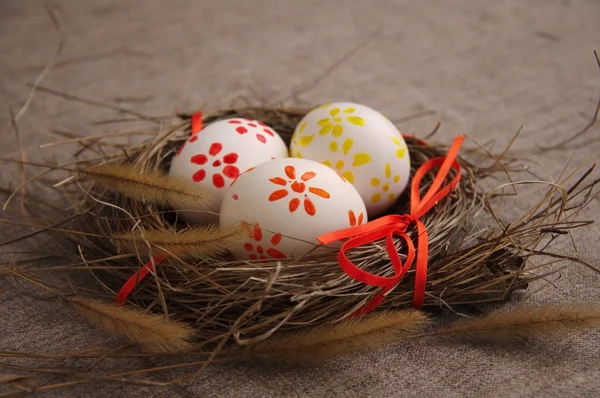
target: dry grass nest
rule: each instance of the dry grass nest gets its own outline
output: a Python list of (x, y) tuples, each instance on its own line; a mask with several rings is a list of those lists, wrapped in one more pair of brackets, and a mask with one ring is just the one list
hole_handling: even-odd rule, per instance
[[(564, 261), (596, 269), (578, 258), (552, 252), (556, 239), (572, 237), (570, 230), (588, 225), (593, 221), (578, 220), (579, 212), (597, 196), (597, 181), (590, 178), (593, 168), (579, 168), (552, 183), (537, 179), (516, 183), (511, 176), (528, 171), (521, 161), (509, 156), (508, 148), (496, 156), (477, 144), (462, 149), (458, 161), (462, 167), (460, 185), (421, 218), (427, 228), (429, 239), (428, 273), (424, 309), (411, 309), (416, 271), (410, 270), (373, 313), (358, 317), (351, 316), (379, 293), (381, 289), (351, 279), (339, 268), (336, 249), (314, 256), (278, 261), (243, 261), (233, 259), (226, 251), (232, 241), (243, 236), (241, 231), (181, 224), (172, 206), (207, 200), (203, 192), (165, 177), (171, 158), (191, 133), (190, 115), (179, 115), (175, 118), (151, 118), (128, 110), (134, 116), (155, 122), (159, 129), (128, 131), (89, 137), (75, 137), (53, 144), (79, 144), (74, 160), (62, 166), (16, 160), (23, 167), (42, 167), (46, 170), (28, 179), (23, 172), (22, 185), (8, 196), (5, 206), (10, 216), (1, 222), (34, 230), (1, 243), (0, 247), (29, 242), (35, 247), (11, 265), (0, 265), (0, 277), (42, 289), (49, 299), (60, 298), (98, 327), (130, 343), (116, 346), (79, 348), (65, 353), (2, 351), (0, 355), (14, 362), (0, 363), (0, 367), (27, 373), (5, 375), (0, 382), (18, 390), (5, 396), (59, 389), (83, 383), (106, 381), (148, 386), (161, 386), (193, 380), (210, 362), (243, 359), (297, 363), (313, 362), (335, 355), (370, 349), (387, 343), (435, 337), (515, 342), (562, 332), (600, 326), (600, 307), (591, 304), (530, 307), (518, 304), (508, 310), (487, 305), (508, 301), (513, 293), (557, 271), (556, 263)], [(253, 118), (272, 126), (287, 142), (307, 109), (244, 107), (204, 114), (204, 123), (231, 117)], [(384, 242), (374, 242), (352, 250), (348, 257), (362, 269), (377, 275), (391, 276), (393, 272)], [(446, 155), (447, 145), (430, 143), (406, 136), (413, 172), (429, 159)], [(152, 258), (158, 255), (167, 258), (135, 286), (124, 306), (115, 305), (116, 292)], [(517, 194), (522, 185), (537, 187), (540, 200), (517, 216), (507, 217), (498, 209), (521, 197)], [(126, 372), (99, 365), (107, 360), (127, 362), (131, 358), (145, 358), (141, 366)], [(405, 214), (409, 211), (408, 189), (388, 213)], [(441, 311), (460, 316), (436, 326), (433, 321)], [(433, 171), (422, 180), (421, 195), (433, 184)], [(404, 240), (397, 239), (394, 246), (404, 260), (406, 251)], [(122, 140), (144, 134), (152, 138), (133, 144)], [(414, 243), (419, 243), (415, 229), (407, 230)], [(69, 366), (87, 358), (89, 366)]]
[[(70, 256), (69, 264), (58, 268), (70, 276), (70, 286), (57, 289), (69, 296), (75, 290), (78, 296), (111, 302), (122, 285), (157, 253), (169, 253), (168, 259), (157, 266), (154, 273), (138, 283), (126, 304), (127, 309), (144, 314), (157, 314), (184, 326), (195, 347), (236, 344), (247, 345), (263, 341), (275, 333), (304, 330), (345, 320), (377, 294), (381, 289), (351, 279), (339, 268), (335, 249), (328, 254), (280, 261), (244, 261), (232, 259), (226, 252), (227, 243), (236, 236), (215, 229), (192, 227), (178, 223), (176, 213), (168, 206), (169, 197), (201, 195), (168, 181), (164, 174), (173, 155), (190, 134), (190, 115), (179, 115), (176, 121), (163, 126), (149, 141), (134, 145), (116, 144), (110, 137), (98, 138), (84, 148), (88, 151), (108, 145), (118, 150), (64, 167), (70, 176), (56, 184), (67, 208), (63, 220), (43, 230), (54, 234), (65, 248), (63, 255)], [(526, 267), (533, 256), (551, 256), (550, 262), (574, 259), (550, 253), (547, 245), (538, 246), (589, 222), (572, 221), (571, 216), (588, 203), (595, 183), (586, 181), (591, 169), (566, 189), (563, 184), (550, 185), (540, 201), (518, 219), (503, 223), (494, 210), (493, 201), (502, 199), (507, 190), (514, 195), (510, 182), (502, 190), (484, 191), (480, 183), (520, 170), (519, 163), (505, 154), (496, 156), (477, 148), (463, 150), (459, 158), (462, 174), (459, 187), (422, 218), (429, 234), (429, 256), (425, 309), (455, 309), (460, 306), (507, 301), (512, 294), (552, 271), (539, 265)], [(230, 116), (257, 119), (273, 127), (289, 143), (294, 128), (307, 111), (303, 109), (277, 109), (253, 107), (223, 110), (204, 115), (204, 124)], [(389, 276), (394, 274), (383, 242), (376, 242), (353, 250), (349, 256), (354, 263), (373, 274)], [(410, 308), (413, 295), (414, 268), (379, 306), (377, 311)], [(441, 144), (425, 144), (419, 139), (406, 136), (413, 172), (429, 159), (445, 155), (447, 147)], [(409, 199), (407, 190), (389, 213), (408, 214)], [(421, 191), (426, 191), (434, 178), (433, 172), (423, 180)], [(394, 242), (399, 253), (405, 253), (404, 240)], [(411, 229), (408, 234), (417, 243), (416, 231)]]

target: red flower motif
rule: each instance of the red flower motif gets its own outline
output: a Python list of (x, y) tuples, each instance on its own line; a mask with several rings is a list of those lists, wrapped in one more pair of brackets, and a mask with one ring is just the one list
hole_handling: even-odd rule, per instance
[[(208, 156), (204, 154), (197, 154), (191, 157), (190, 162), (201, 166), (207, 165), (210, 156), (212, 161), (211, 166), (217, 170), (212, 176), (212, 182), (215, 187), (222, 188), (225, 186), (225, 177), (234, 180), (238, 177), (240, 173), (238, 168), (234, 165), (238, 159), (238, 155), (232, 152), (221, 157), (219, 155), (223, 148), (221, 143), (215, 142), (209, 148)], [(201, 182), (207, 177), (207, 171), (203, 168), (194, 173), (192, 177), (194, 182)], [(222, 165), (224, 167), (220, 169)]]
[(183, 143), (181, 147), (178, 150), (176, 154), (177, 156), (180, 155), (187, 143), (191, 143), (195, 142), (198, 138), (198, 137), (199, 136), (195, 135), (190, 138), (190, 139)]
[[(262, 241), (263, 239), (263, 232), (258, 223), (255, 223), (252, 227), (245, 222), (242, 222), (242, 226), (248, 233), (248, 237), (254, 242), (248, 242), (244, 243), (244, 249), (250, 253), (248, 257), (252, 260), (261, 259), (282, 259), (287, 257), (284, 253), (273, 247), (266, 247)], [(275, 233), (270, 240), (270, 245), (277, 246), (282, 240), (282, 233)]]
[(267, 137), (263, 134), (267, 134), (269, 136), (274, 137), (275, 135), (274, 131), (262, 122), (250, 119), (233, 119), (228, 121), (229, 124), (238, 125), (235, 130), (239, 134), (241, 135), (249, 133), (249, 128), (259, 131), (255, 133), (255, 135), (258, 141), (262, 143), (267, 143)]
[[(288, 189), (288, 183), (292, 193), (300, 194), (303, 198), (304, 210), (308, 215), (313, 216), (316, 214), (316, 209), (315, 205), (306, 192), (311, 193), (323, 199), (330, 199), (330, 194), (326, 190), (315, 187), (308, 187), (307, 189), (306, 183), (317, 175), (315, 172), (305, 172), (300, 178), (301, 182), (296, 179), (296, 171), (294, 167), (295, 166), (287, 165), (284, 170), (288, 180), (281, 177), (276, 177), (269, 179), (272, 183), (286, 188), (276, 190), (271, 193), (269, 197), (269, 201), (276, 201), (287, 197), (290, 192)], [(300, 207), (301, 199), (297, 197), (290, 199), (288, 206), (290, 212), (294, 212)]]

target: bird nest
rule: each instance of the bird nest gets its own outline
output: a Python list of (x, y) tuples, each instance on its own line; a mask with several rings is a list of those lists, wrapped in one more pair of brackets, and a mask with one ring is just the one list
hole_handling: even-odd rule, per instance
[[(340, 268), (336, 249), (294, 259), (245, 261), (233, 259), (227, 252), (227, 243), (236, 236), (216, 229), (192, 227), (179, 221), (167, 198), (174, 195), (194, 197), (195, 193), (167, 179), (164, 174), (177, 150), (190, 136), (190, 115), (179, 115), (177, 119), (162, 128), (149, 141), (134, 145), (119, 144), (110, 137), (98, 138), (93, 144), (110, 144), (117, 151), (80, 162), (74, 167), (54, 167), (68, 172), (69, 177), (54, 185), (67, 203), (65, 219), (43, 230), (54, 233), (65, 248), (63, 256), (70, 256), (69, 265), (60, 267), (70, 278), (69, 286), (57, 290), (70, 297), (74, 288), (78, 298), (73, 302), (92, 322), (136, 340), (136, 333), (121, 330), (102, 319), (108, 309), (106, 301), (114, 302), (117, 293), (151, 258), (148, 277), (135, 279), (123, 310), (132, 317), (155, 314), (182, 328), (186, 343), (202, 349), (212, 346), (247, 345), (266, 340), (275, 333), (307, 330), (348, 320), (383, 290), (353, 279)], [(568, 189), (553, 184), (533, 208), (515, 220), (503, 222), (494, 210), (493, 201), (502, 197), (503, 190), (484, 191), (481, 182), (505, 175), (518, 164), (513, 160), (466, 148), (457, 159), (461, 167), (459, 185), (421, 218), (428, 235), (428, 262), (423, 307), (452, 309), (483, 303), (503, 302), (534, 280), (544, 277), (551, 270), (525, 269), (532, 256), (552, 255), (541, 243), (582, 225), (567, 218), (588, 202), (593, 185), (585, 182), (588, 172)], [(234, 117), (260, 120), (275, 129), (288, 144), (295, 127), (308, 110), (260, 108), (254, 107), (222, 110), (204, 115), (204, 123)], [(361, 269), (374, 275), (392, 277), (394, 272), (385, 242), (381, 239), (350, 250), (348, 258)], [(387, 294), (375, 311), (410, 309), (415, 287), (415, 271), (412, 267)], [(445, 157), (448, 147), (443, 144), (430, 144), (411, 136), (405, 136), (411, 159), (412, 174), (431, 158)], [(407, 189), (388, 214), (409, 214), (410, 193)], [(182, 347), (145, 336), (150, 350), (169, 350)], [(406, 260), (407, 242), (396, 237), (393, 243), (402, 260)], [(421, 195), (428, 190), (436, 173), (425, 174), (420, 186)], [(419, 242), (416, 228), (408, 228), (407, 233), (414, 242)], [(457, 175), (455, 170), (446, 177), (447, 184)], [(157, 253), (166, 257), (157, 261)]]

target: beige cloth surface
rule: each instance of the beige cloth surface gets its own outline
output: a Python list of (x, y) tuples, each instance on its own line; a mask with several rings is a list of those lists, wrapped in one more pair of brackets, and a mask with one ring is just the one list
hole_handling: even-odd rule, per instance
[[(398, 124), (403, 131), (424, 135), (439, 121), (443, 122), (439, 139), (450, 140), (456, 133), (467, 133), (481, 143), (495, 140), (497, 149), (506, 144), (521, 124), (525, 127), (513, 150), (536, 163), (542, 177), (555, 180), (571, 157), (574, 166), (590, 158), (598, 160), (600, 128), (596, 126), (574, 144), (596, 139), (596, 143), (540, 155), (535, 148), (560, 141), (587, 124), (600, 89), (600, 75), (591, 51), (600, 48), (600, 3), (592, 0), (468, 1), (277, 1), (273, 0), (167, 1), (55, 1), (56, 14), (65, 33), (65, 47), (43, 85), (71, 94), (107, 102), (121, 101), (123, 105), (153, 115), (228, 105), (240, 95), (270, 102), (315, 83), (301, 98), (309, 104), (345, 99), (370, 105), (393, 119), (431, 109), (435, 114)], [(561, 339), (531, 341), (527, 346), (508, 347), (435, 341), (412, 342), (304, 368), (269, 368), (241, 365), (214, 365), (187, 387), (155, 388), (97, 384), (47, 394), (47, 396), (111, 397), (274, 397), (327, 396), (410, 397), (551, 397), (600, 396), (600, 331), (589, 331), (567, 335)], [(17, 148), (7, 106), (17, 112), (29, 92), (25, 84), (33, 81), (55, 57), (58, 37), (41, 1), (2, 0), (0, 10), (0, 157), (17, 157)], [(42, 301), (19, 293), (12, 283), (0, 280), (0, 349), (57, 352), (110, 343), (110, 338), (58, 303)], [(77, 146), (40, 149), (40, 144), (58, 139), (47, 134), (51, 128), (88, 135), (141, 126), (135, 123), (119, 125), (90, 125), (96, 121), (123, 117), (113, 112), (37, 93), (18, 125), (28, 160), (67, 161)], [(553, 284), (536, 283), (522, 299), (531, 303), (599, 302), (600, 276), (580, 266), (569, 265)], [(581, 258), (598, 266), (600, 226), (594, 225), (574, 233)], [(19, 167), (3, 163), (0, 172), (3, 189), (19, 183)], [(323, 76), (328, 67), (374, 32), (379, 33), (329, 75)], [(525, 188), (515, 206), (522, 210), (536, 200)], [(579, 215), (583, 219), (598, 218), (599, 200)], [(570, 239), (561, 239), (554, 250), (572, 254)], [(13, 236), (12, 230), (2, 223), (2, 241)], [(108, 361), (103, 366), (119, 369), (120, 363)], [(133, 360), (126, 368), (144, 364)]]

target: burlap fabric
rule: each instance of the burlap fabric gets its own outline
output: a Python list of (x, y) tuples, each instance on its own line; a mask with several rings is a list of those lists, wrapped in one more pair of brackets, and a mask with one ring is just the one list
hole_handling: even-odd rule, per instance
[[(66, 34), (66, 46), (43, 85), (79, 96), (108, 102), (115, 101), (152, 115), (169, 114), (176, 110), (211, 109), (230, 104), (233, 98), (246, 95), (266, 102), (281, 98), (323, 76), (300, 98), (308, 103), (345, 99), (367, 104), (394, 118), (432, 109), (435, 114), (400, 124), (404, 131), (425, 134), (440, 120), (443, 126), (438, 138), (449, 141), (456, 133), (466, 133), (483, 143), (496, 139), (497, 149), (506, 144), (521, 124), (525, 127), (513, 150), (538, 163), (537, 171), (545, 178), (556, 178), (573, 155), (573, 165), (598, 156), (600, 127), (592, 129), (575, 144), (596, 139), (596, 143), (541, 155), (535, 148), (562, 140), (588, 123), (600, 88), (600, 75), (591, 51), (600, 48), (600, 3), (593, 1), (543, 0), (482, 2), (476, 1), (274, 1), (264, 0), (242, 1), (84, 1), (69, 0), (56, 2), (58, 16)], [(516, 347), (425, 341), (397, 345), (349, 358), (342, 358), (308, 368), (266, 368), (227, 364), (212, 366), (190, 386), (153, 389), (96, 383), (45, 395), (51, 397), (222, 397), (344, 396), (353, 397), (459, 397), (600, 396), (600, 331), (590, 331)], [(26, 83), (33, 82), (56, 52), (57, 35), (40, 1), (3, 0), (0, 4), (0, 156), (16, 158), (17, 150), (14, 132), (10, 131), (9, 104), (16, 112), (28, 94)], [(11, 283), (0, 281), (0, 349), (56, 352), (115, 342), (60, 304), (22, 295)], [(91, 122), (122, 117), (111, 112), (38, 93), (18, 124), (27, 159), (42, 161), (62, 161), (70, 157), (76, 146), (40, 149), (38, 145), (57, 139), (46, 133), (52, 128), (86, 135), (114, 131), (119, 125), (90, 126)], [(580, 266), (568, 266), (553, 286), (537, 283), (523, 300), (535, 303), (600, 301), (600, 276)], [(574, 232), (581, 258), (598, 265), (600, 226)], [(379, 33), (329, 75), (322, 76), (329, 66), (373, 32)], [(19, 167), (3, 163), (0, 171), (3, 189), (19, 183)], [(600, 207), (597, 199), (580, 217), (596, 218)], [(525, 207), (536, 199), (525, 189), (517, 206)], [(554, 248), (565, 253), (574, 252), (568, 238)], [(12, 229), (1, 224), (3, 240), (15, 235)], [(117, 362), (108, 362), (103, 366), (119, 368)], [(127, 367), (144, 365), (133, 361)], [(141, 126), (131, 122), (125, 128)]]

